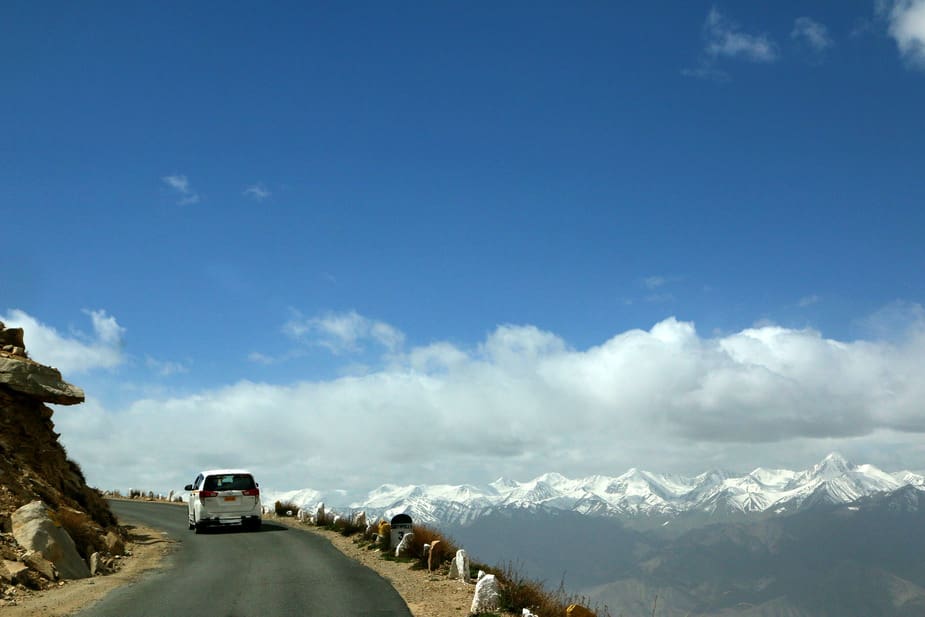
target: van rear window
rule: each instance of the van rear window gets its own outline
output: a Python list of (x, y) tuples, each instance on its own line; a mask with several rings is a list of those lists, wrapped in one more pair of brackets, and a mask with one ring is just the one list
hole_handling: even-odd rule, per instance
[(203, 490), (219, 491), (230, 490), (250, 490), (256, 488), (254, 480), (252, 476), (248, 474), (228, 474), (226, 475), (209, 476), (204, 480)]

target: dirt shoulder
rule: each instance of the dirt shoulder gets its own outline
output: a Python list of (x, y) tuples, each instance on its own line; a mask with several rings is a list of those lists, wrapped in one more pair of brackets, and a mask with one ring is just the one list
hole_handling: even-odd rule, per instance
[(4, 604), (0, 613), (5, 617), (66, 617), (91, 604), (98, 601), (115, 588), (138, 581), (145, 573), (159, 567), (163, 559), (172, 549), (174, 542), (168, 539), (163, 532), (142, 526), (127, 526), (130, 538), (125, 547), (132, 555), (121, 558), (122, 566), (116, 573), (84, 579), (63, 581), (56, 587), (41, 591), (35, 591), (17, 588), (16, 593), (6, 598), (16, 604)]

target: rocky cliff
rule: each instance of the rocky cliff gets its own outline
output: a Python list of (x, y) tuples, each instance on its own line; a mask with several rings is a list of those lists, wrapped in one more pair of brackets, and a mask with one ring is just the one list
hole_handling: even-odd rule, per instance
[(9, 575), (21, 563), (29, 564), (30, 558), (23, 559), (32, 547), (23, 545), (22, 534), (17, 533), (15, 512), (34, 502), (41, 502), (45, 507), (41, 508), (55, 527), (66, 530), (73, 540), (76, 550), (88, 563), (93, 552), (105, 556), (119, 534), (115, 519), (102, 495), (88, 486), (78, 465), (68, 459), (64, 447), (59, 443), (52, 419), (53, 411), (45, 404), (73, 405), (84, 401), (84, 391), (63, 380), (59, 371), (31, 360), (26, 351), (23, 331), (0, 324), (0, 531), (2, 535), (0, 549), (4, 561), (0, 562), (0, 578), (7, 583), (23, 583), (36, 587), (64, 572), (51, 571), (51, 576), (41, 575), (41, 568), (32, 568), (34, 576), (20, 573), (18, 577)]

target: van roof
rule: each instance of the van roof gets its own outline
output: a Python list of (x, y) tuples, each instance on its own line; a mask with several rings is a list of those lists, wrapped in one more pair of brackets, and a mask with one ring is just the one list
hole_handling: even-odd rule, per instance
[(200, 472), (204, 476), (221, 475), (228, 474), (241, 474), (254, 475), (251, 472), (245, 469), (213, 469)]

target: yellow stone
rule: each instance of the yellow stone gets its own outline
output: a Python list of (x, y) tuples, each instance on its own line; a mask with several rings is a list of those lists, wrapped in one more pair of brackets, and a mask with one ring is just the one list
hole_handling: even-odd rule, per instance
[(379, 523), (378, 529), (379, 541), (383, 544), (387, 546), (390, 544), (390, 540), (391, 526), (388, 522), (383, 521)]
[(596, 617), (594, 613), (587, 608), (583, 606), (576, 604), (572, 604), (567, 607), (566, 612), (566, 617)]

